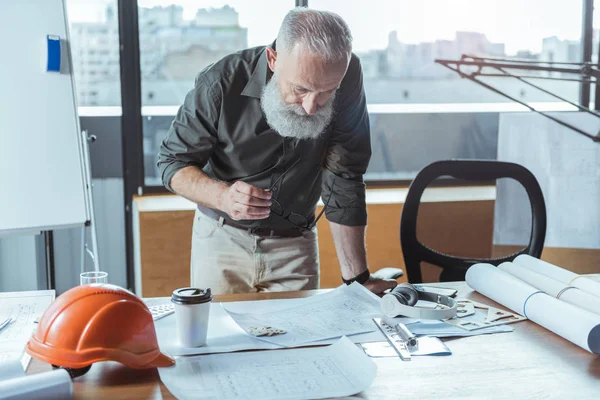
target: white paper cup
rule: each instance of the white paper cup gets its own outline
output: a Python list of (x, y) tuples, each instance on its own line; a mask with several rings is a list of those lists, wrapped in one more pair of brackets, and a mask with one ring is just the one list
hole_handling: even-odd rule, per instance
[(212, 298), (211, 289), (188, 288), (177, 289), (173, 292), (171, 300), (174, 304), (177, 334), (181, 347), (199, 347), (205, 345), (207, 336), (210, 308)]

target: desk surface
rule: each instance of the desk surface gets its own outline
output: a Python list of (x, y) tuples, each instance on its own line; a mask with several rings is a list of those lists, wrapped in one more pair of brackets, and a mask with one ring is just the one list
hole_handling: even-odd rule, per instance
[[(564, 339), (529, 321), (513, 324), (515, 332), (445, 340), (454, 355), (443, 357), (415, 357), (409, 362), (403, 362), (396, 358), (382, 358), (374, 359), (378, 367), (377, 377), (369, 388), (361, 394), (360, 398), (377, 399), (417, 398), (422, 399), (535, 399), (558, 398), (596, 399), (600, 393), (600, 357), (587, 352)], [(160, 381), (157, 370), (131, 370), (117, 363), (108, 362), (95, 364), (87, 374), (74, 380), (75, 399), (170, 399), (174, 398)], [(216, 296), (215, 301), (234, 301), (305, 297), (324, 292), (322, 289), (316, 291)], [(492, 301), (474, 292), (464, 283), (435, 284), (458, 288), (460, 297), (466, 297), (492, 305)], [(33, 359), (28, 372), (32, 373), (49, 370), (51, 366)]]

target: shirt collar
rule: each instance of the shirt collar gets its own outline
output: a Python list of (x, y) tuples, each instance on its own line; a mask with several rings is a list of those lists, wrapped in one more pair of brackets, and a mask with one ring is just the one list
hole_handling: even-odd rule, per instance
[[(254, 97), (260, 99), (262, 94), (263, 89), (266, 85), (271, 74), (267, 61), (266, 48), (260, 53), (259, 59), (248, 81), (241, 94), (245, 96)], [(269, 46), (275, 50), (275, 41)]]

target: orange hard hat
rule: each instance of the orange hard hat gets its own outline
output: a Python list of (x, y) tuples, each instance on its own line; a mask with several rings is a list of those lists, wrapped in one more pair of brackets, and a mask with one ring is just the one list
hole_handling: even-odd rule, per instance
[(28, 343), (26, 351), (35, 358), (57, 366), (76, 369), (85, 368), (96, 362), (103, 361), (117, 361), (131, 368), (139, 369), (170, 366), (175, 363), (174, 359), (160, 351), (152, 316), (148, 308), (142, 300), (132, 293), (118, 286), (109, 284), (90, 284), (76, 287), (57, 297), (41, 317), (36, 331)]

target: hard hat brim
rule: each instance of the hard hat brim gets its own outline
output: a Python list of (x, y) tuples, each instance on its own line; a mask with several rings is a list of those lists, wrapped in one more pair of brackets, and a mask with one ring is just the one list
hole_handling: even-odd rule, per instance
[(88, 351), (81, 352), (61, 350), (55, 349), (41, 342), (34, 336), (28, 342), (26, 348), (27, 353), (37, 359), (58, 366), (72, 368), (82, 368), (97, 362), (108, 361), (116, 361), (134, 369), (141, 369), (159, 367), (167, 367), (175, 364), (175, 359), (157, 349), (153, 352), (157, 353), (156, 357), (147, 362), (141, 361), (145, 358), (151, 357), (151, 352), (144, 355), (131, 353), (117, 349), (92, 349)]
[(174, 358), (162, 352), (160, 352), (157, 357), (145, 366), (143, 367), (145, 368), (160, 367), (166, 367), (174, 365), (176, 363)]

